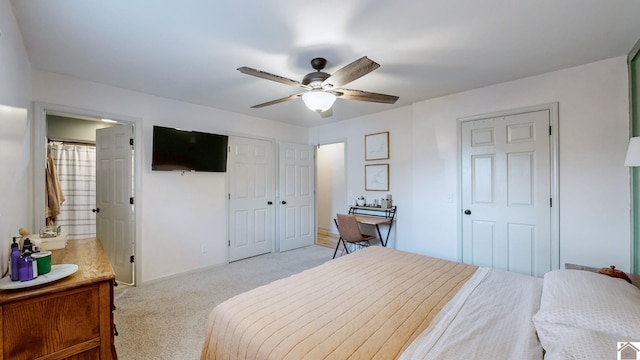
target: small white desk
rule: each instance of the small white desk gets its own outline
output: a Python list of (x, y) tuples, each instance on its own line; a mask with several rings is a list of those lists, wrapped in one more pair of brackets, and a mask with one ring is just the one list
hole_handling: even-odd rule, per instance
[[(372, 207), (362, 206), (350, 206), (349, 213), (356, 215), (356, 219), (359, 223), (369, 225), (375, 226), (379, 238), (383, 247), (387, 247), (388, 240), (395, 217), (396, 211), (396, 205), (389, 208)], [(379, 225), (383, 225), (388, 223), (388, 228), (385, 239), (382, 237)]]

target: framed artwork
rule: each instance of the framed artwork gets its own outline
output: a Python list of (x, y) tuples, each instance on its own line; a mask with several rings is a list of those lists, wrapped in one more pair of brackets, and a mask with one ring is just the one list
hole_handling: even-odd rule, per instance
[(389, 191), (389, 164), (379, 164), (375, 165), (365, 165), (365, 190), (370, 191)]
[(378, 160), (389, 159), (389, 132), (380, 132), (382, 133), (377, 133), (365, 135), (365, 160)]

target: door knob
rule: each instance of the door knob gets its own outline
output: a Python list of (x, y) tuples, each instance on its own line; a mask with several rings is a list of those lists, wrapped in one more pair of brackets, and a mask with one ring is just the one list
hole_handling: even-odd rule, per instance
[(469, 215), (471, 214), (471, 210), (467, 209), (465, 211), (464, 209), (464, 214)]
[(267, 201), (269, 202), (266, 204), (271, 205), (274, 203), (272, 201)]
[(282, 205), (287, 204), (287, 202), (283, 200), (282, 202), (281, 200), (281, 204), (284, 204)]
[(100, 211), (100, 209), (98, 208), (94, 209), (92, 209), (92, 212), (97, 213), (101, 212)]

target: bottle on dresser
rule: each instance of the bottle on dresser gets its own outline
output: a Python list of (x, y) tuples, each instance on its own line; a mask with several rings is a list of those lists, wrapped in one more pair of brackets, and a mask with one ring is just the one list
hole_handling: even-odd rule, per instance
[(19, 281), (19, 268), (21, 256), (19, 245), (16, 241), (20, 237), (14, 237), (11, 246), (11, 250), (10, 254), (9, 265), (10, 277), (12, 281)]
[(33, 265), (33, 259), (31, 256), (31, 252), (27, 248), (23, 253), (21, 258), (19, 262), (20, 266), (19, 267), (19, 279), (21, 282), (28, 281), (32, 280), (34, 278)]
[(9, 269), (11, 281), (19, 281), (23, 282), (32, 280), (38, 277), (38, 263), (32, 255), (39, 253), (38, 247), (33, 245), (32, 241), (28, 238), (24, 239), (22, 249), (20, 247), (16, 240), (21, 238), (19, 237), (14, 237), (11, 245), (11, 249), (9, 261)]

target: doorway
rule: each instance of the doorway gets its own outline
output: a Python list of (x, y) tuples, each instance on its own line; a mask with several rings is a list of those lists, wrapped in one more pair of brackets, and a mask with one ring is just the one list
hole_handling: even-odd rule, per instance
[[(131, 142), (135, 143), (135, 138), (141, 138), (141, 128), (134, 124), (140, 120), (113, 114), (101, 113), (86, 110), (51, 104), (36, 103), (34, 115), (34, 138), (33, 153), (34, 175), (34, 224), (36, 231), (46, 225), (45, 196), (45, 182), (47, 143), (49, 137), (54, 137), (60, 139), (73, 139), (76, 135), (64, 136), (59, 135), (49, 136), (47, 122), (47, 117), (53, 115), (86, 122), (90, 121), (94, 122), (108, 120), (125, 125), (129, 125), (132, 129)], [(134, 259), (130, 249), (124, 249), (127, 253), (126, 258), (132, 261), (129, 272), (119, 275), (116, 270), (116, 280), (126, 284), (133, 285), (141, 278), (138, 266), (139, 261), (133, 264)], [(139, 212), (133, 212), (133, 205), (131, 205), (132, 216), (130, 218), (132, 229), (130, 242), (134, 253), (139, 253), (139, 243), (134, 240), (140, 238), (139, 219)], [(131, 165), (132, 175), (126, 184), (134, 189), (139, 189), (140, 179), (136, 175), (140, 166), (140, 153), (131, 151)], [(102, 247), (109, 248), (104, 243)], [(110, 255), (110, 262), (114, 262)], [(140, 194), (134, 190), (133, 193)], [(95, 222), (91, 226), (95, 227)], [(98, 209), (94, 208), (89, 211)]]
[(339, 236), (337, 228), (333, 220), (335, 217), (336, 213), (345, 213), (346, 204), (346, 182), (345, 159), (345, 141), (339, 141), (318, 145), (317, 151), (317, 218), (318, 245), (334, 248), (337, 244)]
[(117, 126), (117, 124), (90, 119), (75, 118), (59, 114), (48, 113), (46, 117), (47, 131), (47, 175), (52, 177), (51, 181), (47, 180), (47, 186), (54, 186), (62, 192), (48, 190), (46, 206), (46, 224), (60, 226), (66, 235), (67, 240), (83, 239), (96, 237), (96, 214), (94, 210), (96, 206), (96, 133), (97, 129)]

